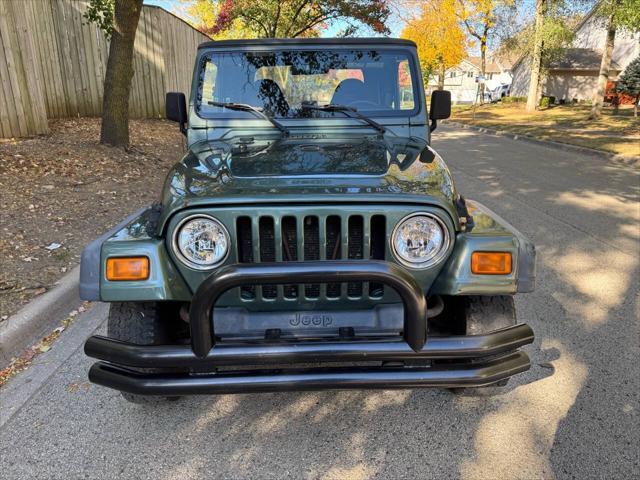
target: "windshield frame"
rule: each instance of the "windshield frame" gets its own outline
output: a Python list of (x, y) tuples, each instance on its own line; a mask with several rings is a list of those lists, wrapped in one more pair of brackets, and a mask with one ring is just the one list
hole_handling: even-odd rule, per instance
[[(195, 67), (192, 85), (192, 92), (190, 102), (194, 112), (198, 118), (205, 120), (253, 120), (257, 119), (248, 112), (234, 111), (229, 110), (218, 113), (206, 113), (202, 111), (202, 104), (200, 99), (202, 95), (203, 77), (207, 64), (213, 55), (235, 53), (277, 53), (283, 51), (342, 51), (377, 50), (383, 53), (398, 54), (405, 54), (409, 63), (414, 101), (414, 108), (405, 110), (390, 110), (366, 111), (360, 112), (371, 118), (383, 118), (410, 119), (422, 113), (424, 100), (424, 95), (419, 94), (422, 82), (417, 64), (416, 53), (413, 49), (395, 45), (346, 45), (342, 46), (330, 45), (302, 45), (282, 45), (277, 48), (270, 46), (261, 49), (257, 46), (212, 48), (203, 49), (199, 54)], [(345, 119), (344, 115), (333, 113), (321, 116), (307, 118), (301, 117), (287, 117), (275, 116), (280, 122), (292, 122), (334, 119)]]

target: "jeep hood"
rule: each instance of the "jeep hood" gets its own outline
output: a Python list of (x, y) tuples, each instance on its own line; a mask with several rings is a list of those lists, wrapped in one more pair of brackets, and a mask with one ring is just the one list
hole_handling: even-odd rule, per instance
[(182, 160), (173, 167), (166, 179), (162, 198), (163, 208), (158, 228), (161, 232), (169, 217), (178, 210), (193, 207), (256, 203), (343, 203), (348, 202), (433, 204), (448, 211), (457, 227), (458, 221), (453, 202), (456, 194), (451, 174), (442, 159), (423, 140), (401, 137), (360, 136), (356, 138), (310, 138), (300, 137), (261, 141), (251, 137), (240, 137), (230, 141), (201, 142), (194, 144)]

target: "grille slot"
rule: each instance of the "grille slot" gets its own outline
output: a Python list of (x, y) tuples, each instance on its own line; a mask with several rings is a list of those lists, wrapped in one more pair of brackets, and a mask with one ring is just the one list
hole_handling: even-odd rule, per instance
[[(236, 217), (237, 257), (239, 263), (270, 262), (313, 261), (349, 259), (371, 259), (384, 260), (386, 250), (386, 218), (383, 214), (365, 215), (338, 214), (325, 216), (260, 216), (254, 219), (246, 215)], [(291, 300), (313, 299), (318, 300), (334, 299), (347, 297), (353, 299), (365, 297), (380, 299), (384, 294), (384, 286), (378, 283), (349, 282), (323, 284), (319, 283), (300, 285), (295, 284), (255, 286), (250, 284), (239, 288), (241, 298), (248, 301), (284, 299)]]
[[(296, 218), (288, 216), (282, 219), (282, 252), (283, 261), (297, 261), (298, 259), (297, 231)], [(284, 298), (298, 298), (298, 288), (296, 284), (284, 285)]]
[[(375, 215), (371, 217), (370, 224), (370, 251), (369, 258), (377, 260), (385, 260), (386, 230), (386, 218), (382, 215)], [(372, 283), (369, 284), (369, 296), (373, 298), (381, 298), (384, 294), (384, 285), (380, 283)]]
[[(238, 261), (241, 263), (252, 263), (254, 262), (251, 218), (244, 216), (238, 218), (236, 224), (238, 255)], [(250, 285), (240, 287), (242, 299), (250, 300), (255, 298), (255, 286)]]
[[(259, 230), (260, 262), (275, 262), (276, 259), (275, 250), (274, 219), (270, 217), (261, 217), (259, 220)], [(277, 296), (277, 287), (274, 285), (264, 285), (262, 288), (262, 296), (267, 299), (275, 299)]]
[[(329, 216), (326, 220), (326, 258), (330, 260), (336, 260), (342, 258), (341, 224), (341, 218), (338, 216)], [(338, 298), (340, 295), (340, 291), (341, 287), (339, 283), (331, 283), (326, 285), (326, 294), (328, 298)]]
[[(348, 259), (362, 259), (363, 257), (364, 231), (363, 226), (363, 218), (360, 216), (351, 216), (348, 220)], [(349, 282), (347, 285), (347, 295), (350, 297), (359, 297), (362, 295), (363, 287), (362, 282)]]
[[(308, 216), (304, 218), (304, 260), (320, 260), (320, 237), (318, 217), (312, 216)], [(317, 298), (320, 294), (320, 284), (308, 284), (304, 286), (306, 298)]]

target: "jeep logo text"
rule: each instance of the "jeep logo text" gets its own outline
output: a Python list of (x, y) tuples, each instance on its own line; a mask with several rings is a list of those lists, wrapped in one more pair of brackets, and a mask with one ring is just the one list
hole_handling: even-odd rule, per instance
[(323, 314), (297, 314), (289, 320), (290, 325), (295, 327), (300, 326), (306, 326), (325, 327), (330, 326), (333, 322), (333, 317), (329, 315)]

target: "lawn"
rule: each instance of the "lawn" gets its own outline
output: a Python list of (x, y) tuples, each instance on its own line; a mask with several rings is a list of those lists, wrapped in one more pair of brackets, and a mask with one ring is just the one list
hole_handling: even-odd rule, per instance
[(526, 112), (524, 103), (499, 103), (481, 106), (473, 107), (454, 107), (452, 120), (461, 123), (484, 127), (517, 134), (523, 134), (540, 139), (549, 140), (586, 147), (622, 155), (640, 156), (640, 118), (634, 118), (631, 108), (621, 108), (616, 116), (611, 109), (606, 108), (601, 119), (596, 121), (588, 119), (590, 107), (586, 105), (561, 105), (530, 113)]

